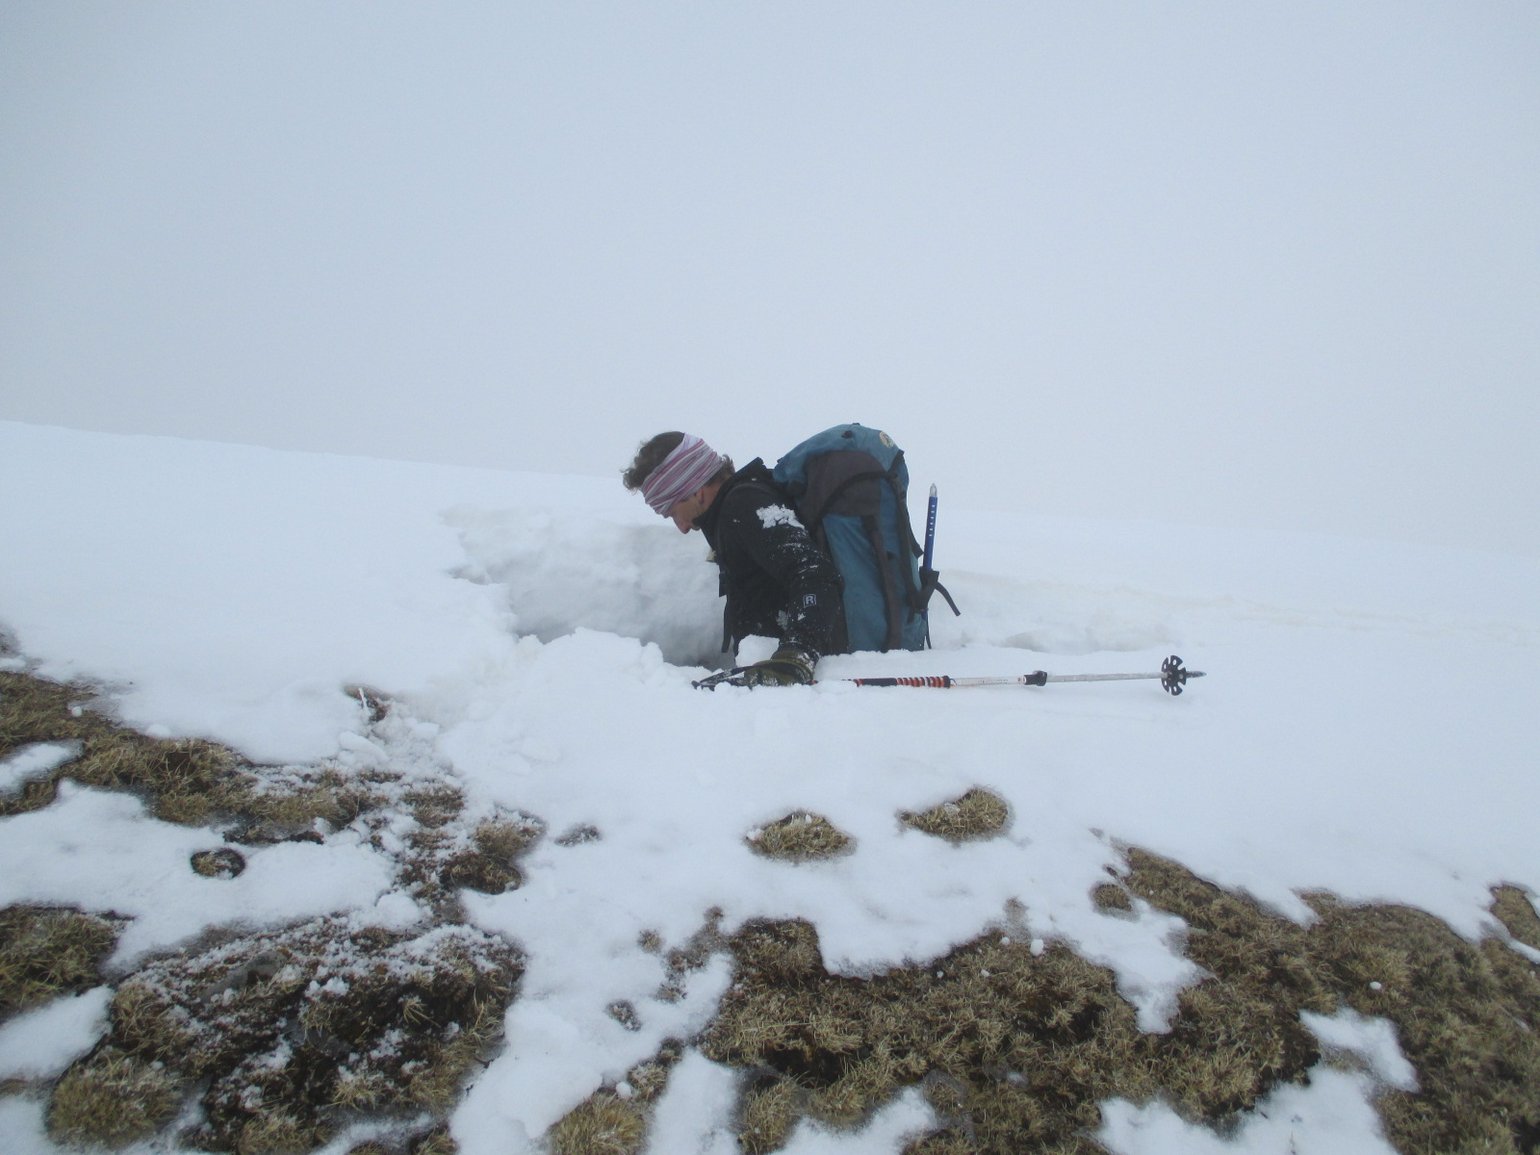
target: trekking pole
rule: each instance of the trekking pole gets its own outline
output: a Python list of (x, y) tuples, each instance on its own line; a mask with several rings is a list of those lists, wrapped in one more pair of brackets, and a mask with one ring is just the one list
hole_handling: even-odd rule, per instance
[[(1181, 695), (1188, 679), (1205, 677), (1205, 672), (1185, 669), (1181, 657), (1172, 654), (1163, 662), (1159, 673), (1052, 674), (1040, 670), (1029, 674), (1006, 676), (955, 677), (948, 675), (903, 676), (839, 679), (832, 680), (865, 687), (903, 687), (945, 689), (1011, 685), (1041, 687), (1053, 683), (1159, 680), (1163, 689), (1173, 696)], [(719, 685), (743, 685), (742, 676), (748, 667), (740, 667), (718, 673), (692, 683), (697, 688), (713, 689)]]
[(925, 688), (969, 688), (1000, 685), (1015, 685), (1041, 687), (1051, 683), (1159, 680), (1163, 689), (1174, 696), (1181, 694), (1189, 678), (1205, 677), (1205, 672), (1186, 670), (1180, 657), (1172, 655), (1163, 662), (1159, 673), (1052, 674), (1039, 670), (1030, 674), (998, 677), (958, 677), (943, 675), (862, 678), (845, 679), (855, 685), (877, 687), (902, 686)]

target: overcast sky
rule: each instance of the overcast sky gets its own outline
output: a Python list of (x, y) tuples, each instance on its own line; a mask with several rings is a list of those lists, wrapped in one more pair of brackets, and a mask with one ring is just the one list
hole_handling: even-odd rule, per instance
[(0, 0), (0, 418), (497, 467), (616, 475), (641, 439), (666, 428), (690, 428), (740, 460), (774, 457), (807, 432), (852, 418), (888, 428), (908, 450), (917, 481), (959, 502), (1070, 514), (1307, 529), (1540, 552), (1540, 5), (1523, 2), (904, 3), (778, 0), (774, 3), (116, 3)]

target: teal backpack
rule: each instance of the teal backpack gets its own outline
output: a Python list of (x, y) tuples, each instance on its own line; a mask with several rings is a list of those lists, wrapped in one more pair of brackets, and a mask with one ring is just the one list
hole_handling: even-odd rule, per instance
[(799, 519), (837, 567), (843, 579), (845, 650), (919, 650), (929, 644), (927, 606), (932, 593), (939, 590), (956, 614), (958, 610), (933, 569), (920, 565), (922, 550), (915, 537), (907, 511), (908, 472), (903, 453), (887, 433), (854, 423), (832, 427), (800, 443), (778, 461), (772, 473), (777, 484), (793, 499)]

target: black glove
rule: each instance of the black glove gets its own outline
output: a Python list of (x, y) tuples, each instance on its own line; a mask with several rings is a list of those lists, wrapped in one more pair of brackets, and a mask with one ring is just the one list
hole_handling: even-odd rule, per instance
[(811, 652), (795, 646), (782, 646), (768, 659), (752, 664), (743, 671), (742, 684), (749, 686), (770, 686), (805, 685), (813, 682), (813, 672), (817, 656)]

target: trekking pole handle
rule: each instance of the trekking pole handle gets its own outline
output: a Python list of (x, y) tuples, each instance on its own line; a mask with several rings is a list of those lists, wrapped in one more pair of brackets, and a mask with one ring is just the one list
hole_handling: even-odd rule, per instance
[(933, 560), (938, 501), (938, 493), (936, 484), (931, 484), (929, 492), (925, 538), (923, 554), (923, 566), (926, 571), (933, 570)]

